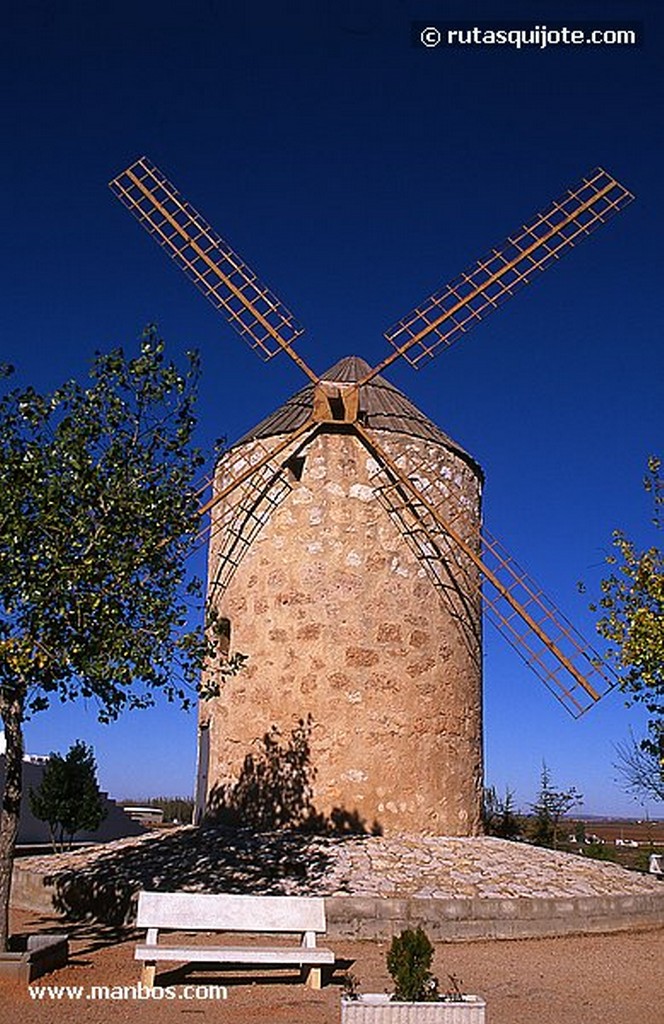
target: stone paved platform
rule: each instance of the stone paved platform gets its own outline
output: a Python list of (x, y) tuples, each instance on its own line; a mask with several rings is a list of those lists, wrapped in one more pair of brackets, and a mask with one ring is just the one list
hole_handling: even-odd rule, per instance
[[(353, 836), (346, 838), (311, 836), (286, 832), (257, 834), (249, 830), (183, 827), (164, 833), (159, 832), (67, 854), (26, 858), (15, 866), (14, 900), (17, 906), (42, 910), (52, 906), (73, 916), (93, 915), (106, 921), (130, 921), (137, 889), (322, 895), (328, 898), (330, 912), (345, 935), (357, 916), (371, 919), (372, 936), (378, 928), (377, 919), (384, 921), (389, 934), (427, 902), (436, 908), (433, 917), (447, 919), (537, 917), (540, 921), (558, 916), (589, 919), (634, 914), (643, 925), (664, 922), (664, 883), (609, 863), (493, 838), (399, 837), (388, 838)], [(431, 907), (424, 916), (431, 921)]]

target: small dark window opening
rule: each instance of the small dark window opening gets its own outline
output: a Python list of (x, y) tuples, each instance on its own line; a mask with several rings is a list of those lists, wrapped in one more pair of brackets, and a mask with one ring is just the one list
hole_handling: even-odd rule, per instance
[(302, 478), (305, 462), (305, 456), (297, 456), (293, 455), (285, 463), (286, 467), (291, 475), (291, 478), (299, 482)]
[(219, 639), (219, 653), (223, 658), (227, 658), (230, 650), (231, 636), (231, 624), (230, 619), (221, 616), (218, 621)]
[(345, 404), (341, 395), (330, 396), (328, 398), (328, 400), (330, 409), (333, 420), (345, 422), (347, 417)]

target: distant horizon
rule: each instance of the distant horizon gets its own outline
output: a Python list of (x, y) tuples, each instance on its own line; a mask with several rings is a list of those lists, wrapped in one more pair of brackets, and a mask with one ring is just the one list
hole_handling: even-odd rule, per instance
[[(99, 764), (97, 764), (98, 777), (100, 788), (111, 800), (120, 805), (127, 805), (132, 804), (140, 805), (154, 799), (179, 799), (194, 800), (193, 785), (191, 793), (164, 791), (149, 793), (144, 792), (140, 795), (127, 795), (117, 796), (104, 786)], [(593, 820), (655, 822), (664, 822), (664, 804), (660, 815), (637, 813), (630, 814), (626, 811), (618, 813), (606, 812), (584, 811), (582, 804), (577, 815), (571, 814), (564, 816), (563, 820)], [(66, 754), (66, 750), (47, 752), (25, 750), (24, 755), (24, 761), (33, 758), (41, 758), (48, 757), (52, 753)], [(517, 805), (514, 812), (521, 816), (528, 816), (532, 813), (523, 806)], [(0, 757), (4, 757), (5, 750), (4, 731), (0, 730)], [(576, 780), (574, 784), (582, 787), (582, 781)]]

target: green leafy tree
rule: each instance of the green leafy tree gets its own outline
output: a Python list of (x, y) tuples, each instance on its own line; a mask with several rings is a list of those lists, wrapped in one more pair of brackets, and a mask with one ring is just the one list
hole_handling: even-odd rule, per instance
[[(597, 623), (596, 629), (611, 645), (608, 654), (620, 672), (620, 687), (627, 696), (629, 704), (642, 703), (649, 714), (648, 735), (641, 742), (642, 748), (664, 764), (664, 556), (655, 544), (641, 551), (620, 529), (613, 533), (613, 552), (605, 559), (611, 567), (611, 574), (601, 582), (601, 598), (589, 607), (601, 616)], [(648, 461), (648, 471), (643, 483), (653, 502), (652, 523), (656, 529), (661, 529), (664, 497), (661, 475), (661, 459), (652, 455)]]
[(97, 780), (96, 764), (92, 748), (81, 741), (76, 741), (64, 757), (56, 753), (51, 754), (45, 766), (40, 786), (30, 790), (29, 796), (32, 812), (38, 819), (48, 823), (54, 850), (59, 851), (71, 846), (75, 835), (81, 831), (95, 831), (107, 815)]
[(582, 801), (582, 796), (573, 786), (567, 790), (558, 790), (553, 787), (550, 769), (543, 761), (540, 779), (540, 787), (536, 803), (530, 804), (533, 815), (530, 838), (537, 845), (557, 849), (560, 825), (562, 820), (572, 808), (579, 805)]
[(184, 372), (165, 359), (163, 343), (151, 327), (143, 335), (139, 354), (129, 360), (120, 349), (96, 357), (87, 386), (70, 380), (51, 394), (40, 394), (31, 387), (7, 390), (0, 400), (0, 712), (6, 736), (6, 778), (0, 822), (0, 948), (6, 948), (9, 899), (22, 789), (23, 725), (27, 716), (47, 708), (52, 700), (63, 702), (84, 698), (95, 704), (100, 721), (113, 721), (123, 710), (151, 706), (157, 693), (186, 706), (192, 703), (203, 663), (207, 666), (207, 692), (239, 663), (218, 656), (214, 622), (208, 630), (193, 605), (201, 599), (201, 585), (187, 576), (185, 560), (192, 550), (199, 527), (194, 478), (203, 458), (191, 445), (199, 359), (191, 352)]

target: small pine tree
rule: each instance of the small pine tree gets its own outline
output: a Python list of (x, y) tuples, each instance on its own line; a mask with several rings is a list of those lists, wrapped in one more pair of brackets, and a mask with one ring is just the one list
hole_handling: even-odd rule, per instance
[(563, 817), (575, 806), (579, 805), (584, 797), (573, 787), (563, 791), (556, 790), (553, 786), (550, 769), (543, 761), (540, 779), (540, 789), (537, 800), (531, 807), (534, 817), (531, 833), (531, 839), (537, 845), (548, 847), (557, 848), (560, 823)]
[(53, 847), (56, 852), (71, 847), (75, 834), (80, 831), (94, 831), (101, 823), (106, 815), (97, 780), (95, 759), (93, 749), (81, 741), (75, 741), (65, 757), (55, 753), (51, 754), (45, 767), (41, 785), (36, 789), (31, 789), (29, 795), (32, 812), (39, 819), (48, 823)]
[(495, 787), (492, 786), (484, 790), (484, 803), (483, 814), (484, 828), (487, 835), (513, 840), (518, 838), (522, 832), (522, 826), (515, 811), (514, 792), (507, 787), (504, 798), (500, 798), (497, 793)]
[(439, 999), (438, 982), (430, 970), (434, 952), (433, 946), (422, 928), (418, 926), (416, 930), (407, 929), (394, 937), (387, 955), (387, 966), (395, 985), (394, 997), (395, 1001), (412, 1002), (433, 1001)]

